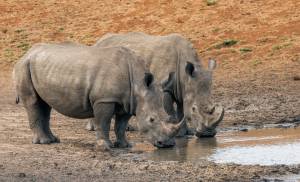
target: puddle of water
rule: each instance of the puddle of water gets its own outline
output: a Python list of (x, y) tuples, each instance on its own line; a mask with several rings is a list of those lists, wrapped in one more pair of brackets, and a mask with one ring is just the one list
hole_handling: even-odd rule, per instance
[(268, 181), (269, 182), (276, 182), (280, 181), (289, 182), (300, 182), (300, 174), (297, 175), (298, 174), (293, 175), (286, 175), (278, 177), (267, 177), (263, 179), (267, 179)]
[[(199, 139), (195, 137), (189, 139), (185, 138), (180, 138), (176, 139), (176, 146), (173, 148), (162, 149), (148, 148), (145, 150), (149, 159), (157, 161), (190, 161), (195, 162), (208, 159), (217, 163), (234, 163), (248, 165), (256, 165), (254, 164), (267, 165), (284, 164), (288, 165), (295, 164), (300, 164), (300, 128), (289, 128), (285, 129), (279, 128), (264, 128), (266, 129), (252, 130), (245, 132), (240, 131), (224, 132), (219, 134), (214, 138), (207, 138)], [(138, 147), (143, 150), (143, 145)]]

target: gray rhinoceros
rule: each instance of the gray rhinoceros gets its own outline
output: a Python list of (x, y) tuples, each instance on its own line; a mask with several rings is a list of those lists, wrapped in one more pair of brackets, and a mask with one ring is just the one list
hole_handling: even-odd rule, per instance
[[(172, 124), (161, 122), (169, 116), (163, 111), (162, 99), (163, 95), (162, 89), (157, 87), (153, 81), (153, 75), (146, 70), (143, 62), (129, 49), (122, 47), (101, 48), (69, 43), (63, 43), (61, 44), (38, 44), (32, 47), (21, 59), (14, 67), (14, 78), (18, 97), (23, 103), (28, 115), (30, 127), (33, 132), (33, 143), (47, 144), (48, 143), (59, 142), (59, 139), (53, 135), (49, 127), (50, 112), (52, 108), (64, 115), (75, 118), (96, 118), (94, 123), (97, 133), (97, 142), (100, 148), (105, 149), (112, 147), (128, 147), (131, 145), (126, 141), (125, 129), (131, 116), (136, 114), (140, 131), (148, 136), (151, 142), (158, 147), (166, 147), (174, 145), (174, 137), (183, 123), (183, 120), (177, 124)], [(110, 125), (112, 116), (115, 116), (115, 131), (117, 140), (113, 146), (109, 138)]]
[[(172, 34), (164, 36), (154, 36), (136, 32), (131, 33), (119, 34), (112, 34), (110, 33), (103, 36), (94, 46), (99, 47), (120, 46), (124, 46), (134, 51), (138, 56), (142, 57), (146, 65), (155, 76), (157, 81), (162, 82), (164, 89), (164, 107), (166, 112), (171, 116), (171, 120), (175, 120), (182, 119), (184, 115), (188, 121), (192, 123), (198, 137), (210, 137), (216, 134), (216, 128), (223, 118), (224, 114), (224, 109), (220, 106), (213, 104), (210, 97), (211, 93), (212, 75), (212, 71), (215, 67), (215, 62), (210, 60), (208, 70), (204, 69), (199, 59), (196, 51), (190, 42), (178, 34)], [(185, 123), (178, 135), (186, 135), (188, 131)], [(176, 110), (172, 105), (176, 102)]]

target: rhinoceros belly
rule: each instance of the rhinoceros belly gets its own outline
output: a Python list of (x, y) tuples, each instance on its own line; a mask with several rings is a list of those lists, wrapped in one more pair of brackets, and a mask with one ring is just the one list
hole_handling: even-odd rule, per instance
[(66, 63), (54, 61), (41, 61), (31, 64), (31, 74), (33, 85), (36, 91), (41, 98), (49, 105), (60, 113), (70, 117), (79, 118), (86, 118), (93, 117), (93, 112), (91, 104), (89, 98), (89, 94), (91, 87), (91, 77), (88, 71), (84, 65), (78, 63), (73, 65), (67, 62)]

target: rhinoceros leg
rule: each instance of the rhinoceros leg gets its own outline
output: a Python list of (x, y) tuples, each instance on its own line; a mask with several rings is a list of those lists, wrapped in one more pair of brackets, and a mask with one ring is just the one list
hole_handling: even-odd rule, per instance
[(50, 117), (51, 107), (41, 99), (34, 95), (34, 98), (30, 98), (26, 97), (24, 100), (24, 105), (28, 114), (29, 122), (30, 127), (33, 132), (33, 138), (32, 143), (37, 144), (47, 144), (52, 143), (59, 142), (58, 138), (54, 136), (50, 129), (49, 124)]
[(115, 103), (98, 103), (93, 106), (94, 114), (95, 117), (93, 121), (94, 121), (94, 126), (96, 131), (97, 143), (98, 146), (96, 146), (101, 148), (99, 149), (108, 150), (113, 146), (113, 145), (109, 138), (110, 127), (111, 121), (112, 118), (115, 113)]
[(174, 100), (172, 95), (168, 92), (164, 92), (163, 104), (164, 108), (164, 109), (170, 117), (169, 120), (169, 121), (173, 123), (178, 121), (176, 116), (177, 114), (174, 108)]
[[(175, 136), (179, 137), (182, 137), (188, 134), (188, 130), (187, 123), (186, 120), (178, 132), (179, 133)], [(177, 119), (180, 121), (183, 117), (184, 115), (183, 108), (182, 104), (176, 102), (177, 108)]]
[(114, 127), (117, 140), (114, 145), (116, 147), (124, 148), (129, 147), (131, 147), (131, 144), (127, 141), (125, 132), (128, 124), (129, 118), (130, 120), (131, 115), (125, 114), (127, 115), (116, 115), (115, 126), (116, 127)]
[(95, 122), (93, 120), (95, 119), (93, 118), (89, 120), (86, 126), (86, 129), (89, 131), (95, 131), (95, 128), (93, 123)]

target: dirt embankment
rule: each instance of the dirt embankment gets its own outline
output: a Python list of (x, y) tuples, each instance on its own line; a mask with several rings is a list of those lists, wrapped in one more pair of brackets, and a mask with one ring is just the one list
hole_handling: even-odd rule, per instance
[[(108, 155), (94, 150), (94, 133), (84, 131), (85, 122), (64, 117), (54, 112), (52, 119), (52, 129), (61, 139), (62, 143), (50, 145), (30, 145), (31, 135), (24, 110), (19, 106), (14, 105), (14, 94), (11, 81), (11, 69), (13, 65), (34, 43), (43, 42), (60, 42), (69, 40), (86, 44), (92, 44), (100, 37), (108, 32), (119, 32), (140, 31), (153, 34), (181, 33), (193, 42), (205, 65), (210, 56), (218, 61), (218, 67), (214, 76), (214, 99), (224, 105), (226, 109), (226, 115), (221, 127), (236, 125), (260, 125), (265, 123), (284, 122), (290, 122), (300, 115), (300, 75), (300, 1), (290, 0), (283, 1), (271, 0), (243, 1), (227, 0), (220, 0), (214, 5), (208, 7), (205, 1), (156, 1), (152, 0), (144, 1), (138, 0), (106, 1), (89, 0), (87, 1), (55, 0), (46, 1), (36, 0), (32, 1), (2, 0), (0, 4), (0, 154), (0, 181), (39, 180), (125, 180), (151, 181), (155, 179), (194, 181), (198, 180), (209, 181), (251, 181), (260, 180), (267, 175), (293, 174), (299, 172), (300, 166), (272, 166), (268, 167), (256, 166), (245, 166), (230, 164), (215, 164), (206, 161), (200, 164), (171, 162), (152, 162), (142, 158), (135, 151), (117, 150)], [(129, 139), (134, 142), (143, 142), (135, 131), (129, 134)]]

